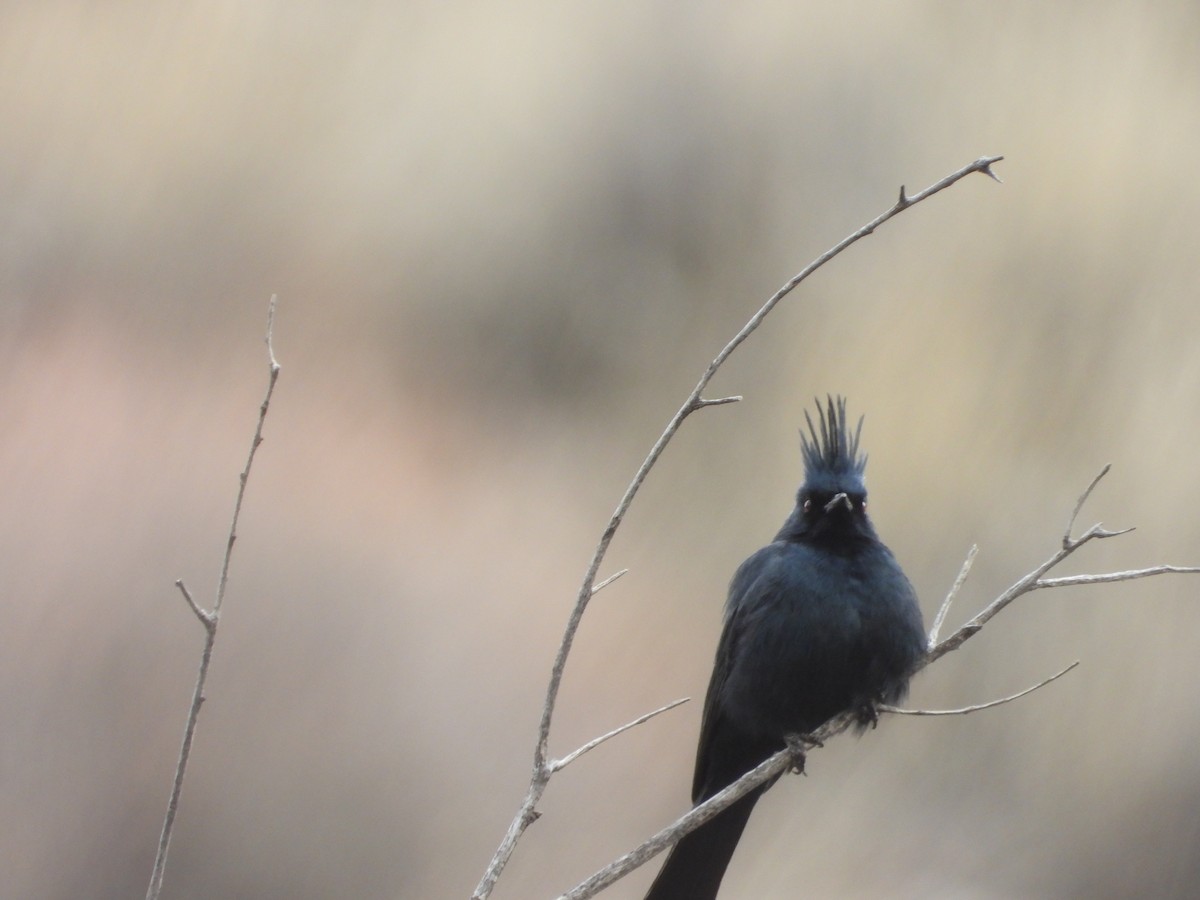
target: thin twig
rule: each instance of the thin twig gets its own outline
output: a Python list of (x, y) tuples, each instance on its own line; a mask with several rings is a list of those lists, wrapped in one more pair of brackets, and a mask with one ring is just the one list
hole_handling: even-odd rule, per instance
[(711, 361), (697, 383), (654, 444), (625, 491), (602, 534), (588, 565), (552, 666), (534, 748), (533, 771), (525, 797), (472, 895), (472, 900), (484, 900), (489, 896), (523, 832), (537, 817), (536, 808), (550, 776), (548, 748), (550, 728), (567, 660), (582, 617), (593, 594), (593, 582), (613, 537), (644, 480), (686, 418), (696, 410), (733, 400), (727, 397), (717, 402), (702, 400), (701, 395), (721, 365), (759, 326), (769, 313), (796, 287), (818, 269), (896, 215), (978, 171), (997, 178), (991, 168), (1003, 156), (981, 158), (910, 197), (901, 189), (899, 198), (892, 207), (832, 247), (791, 278), (764, 303)]
[(1077, 518), (1083, 506), (1099, 483), (1111, 469), (1111, 463), (1105, 464), (1077, 500), (1070, 516), (1063, 536), (1062, 545), (1064, 549), (1068, 549), (1072, 543), (1072, 535)]
[(915, 709), (901, 708), (888, 705), (881, 705), (877, 707), (878, 711), (898, 715), (923, 716), (940, 716), (965, 715), (974, 712), (992, 708), (1017, 700), (1051, 683), (1080, 665), (1080, 661), (1076, 661), (1059, 672), (1030, 687), (1009, 696), (979, 704), (955, 709), (937, 710)]
[(262, 433), (270, 402), (280, 369), (273, 350), (273, 325), (277, 299), (274, 294), (269, 302), (267, 329), (265, 339), (268, 353), (269, 367), (269, 378), (267, 390), (260, 408), (258, 420), (245, 467), (239, 477), (239, 484), (216, 596), (212, 611), (214, 617), (219, 616), (221, 606), (225, 595), (233, 545), (236, 539), (236, 530), (251, 467), (257, 450), (263, 439)]
[(956, 578), (939, 609), (928, 636), (927, 647), (936, 646), (941, 628), (952, 603), (966, 580), (978, 551), (978, 545), (973, 544), (968, 553)]
[(588, 742), (559, 760), (555, 760), (550, 763), (551, 770), (555, 772), (561, 770), (581, 756), (608, 740), (661, 714), (688, 702), (691, 698), (685, 697), (671, 702)]
[(628, 568), (622, 569), (595, 585), (592, 589), (593, 596), (629, 572)]
[(180, 579), (175, 582), (190, 607), (207, 631), (211, 631), (215, 627), (217, 619), (213, 614), (203, 609), (195, 602), (183, 581)]
[(1161, 565), (1145, 568), (1107, 573), (1089, 574), (1039, 579), (1035, 585), (1036, 589), (1120, 582), (1166, 574), (1200, 574), (1200, 567), (1186, 567), (1167, 565)]
[(203, 611), (193, 599), (181, 580), (176, 582), (189, 606), (205, 627), (206, 637), (170, 795), (147, 894), (147, 900), (156, 900), (161, 893), (168, 851), (186, 770), (201, 707), (205, 699), (204, 689), (217, 633), (220, 612), (227, 586), (229, 570), (238, 522), (249, 476), (256, 452), (262, 441), (262, 431), (280, 369), (273, 350), (273, 328), (276, 299), (273, 295), (269, 305), (266, 338), (269, 362), (269, 380), (245, 466), (239, 475), (239, 484), (214, 604), (211, 611)]

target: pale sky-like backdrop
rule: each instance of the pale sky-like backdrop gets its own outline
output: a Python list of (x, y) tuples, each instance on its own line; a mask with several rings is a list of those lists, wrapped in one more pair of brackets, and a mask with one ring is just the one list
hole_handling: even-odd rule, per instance
[[(595, 599), (568, 667), (550, 748), (557, 755), (680, 695), (694, 701), (597, 749), (557, 777), (494, 895), (497, 900), (553, 898), (685, 811), (698, 723), (729, 576), (779, 528), (802, 476), (797, 431), (814, 396), (842, 392), (863, 416), (872, 514), (932, 616), (972, 543), (981, 550), (949, 624), (960, 622), (1055, 550), (1076, 497), (1106, 462), (1114, 466), (1079, 519), (1138, 530), (1080, 553), (1061, 574), (1200, 562), (1200, 9), (1193, 4), (448, 2), (91, 4), (55, 0), (0, 9), (0, 839), (5, 896), (71, 900), (144, 896), (204, 635), (172, 582), (210, 605), (238, 479), (266, 383), (266, 304), (279, 294), (274, 346), (283, 371), (245, 504), (216, 654), (166, 876), (166, 899), (466, 898), (522, 798), (552, 658), (592, 548), (638, 463), (717, 350), (782, 282), (894, 201), (985, 155), (1003, 154), (1001, 186), (977, 174), (894, 220), (807, 281), (727, 363), (710, 392), (746, 397), (690, 418), (645, 484), (600, 573), (631, 572)], [(1033, 593), (913, 683), (911, 706), (958, 707), (1013, 693), (1080, 659), (1076, 672), (1019, 702), (964, 718), (886, 718), (877, 730), (812, 753), (807, 778), (786, 777), (759, 806), (725, 881), (728, 898), (1180, 898), (1200, 896), (1200, 577)], [(656, 863), (604, 895), (640, 898)]]

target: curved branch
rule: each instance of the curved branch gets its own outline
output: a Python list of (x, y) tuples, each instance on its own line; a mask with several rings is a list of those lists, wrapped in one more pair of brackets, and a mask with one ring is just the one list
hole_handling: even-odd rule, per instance
[(525, 828), (537, 818), (536, 808), (551, 774), (548, 751), (550, 728), (567, 660), (582, 617), (594, 592), (593, 586), (597, 573), (615, 534), (643, 482), (687, 417), (699, 409), (731, 402), (734, 398), (722, 398), (716, 401), (700, 399), (702, 393), (723, 363), (762, 323), (768, 314), (793, 290), (818, 269), (898, 214), (976, 172), (981, 172), (999, 181), (992, 168), (1003, 156), (980, 158), (910, 197), (902, 187), (897, 201), (886, 211), (842, 240), (810, 263), (775, 292), (716, 355), (656, 441), (626, 489), (601, 536), (588, 565), (552, 666), (535, 743), (532, 775), (526, 795), (472, 896), (472, 900), (482, 900), (489, 896)]

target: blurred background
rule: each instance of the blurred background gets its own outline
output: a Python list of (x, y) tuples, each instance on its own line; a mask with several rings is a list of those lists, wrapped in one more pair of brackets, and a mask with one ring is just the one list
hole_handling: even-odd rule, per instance
[[(0, 867), (11, 898), (125, 898), (145, 893), (203, 637), (172, 581), (210, 605), (235, 492), (266, 381), (265, 310), (278, 293), (275, 348), (283, 370), (245, 505), (221, 631), (166, 878), (166, 898), (466, 898), (523, 796), (549, 666), (594, 543), (639, 462), (715, 352), (783, 280), (894, 201), (986, 154), (1004, 154), (1002, 187), (978, 174), (902, 215), (811, 279), (730, 359), (709, 392), (747, 398), (690, 418), (642, 490), (601, 571), (632, 570), (591, 605), (569, 664), (551, 742), (556, 755), (678, 696), (694, 701), (594, 751), (555, 779), (494, 897), (554, 897), (685, 811), (699, 717), (729, 575), (785, 518), (801, 475), (797, 428), (814, 395), (841, 391), (863, 415), (875, 524), (914, 580), (930, 620), (973, 542), (981, 553), (950, 622), (961, 621), (1055, 550), (1074, 500), (1106, 461), (1114, 467), (1079, 520), (1139, 530), (1074, 557), (1063, 573), (1199, 562), (1200, 186), (1200, 13), (1194, 5), (773, 3), (41, 3), (0, 7), (0, 808)], [(761, 802), (725, 883), (728, 898), (1091, 898), (1200, 896), (1199, 582), (1180, 577), (1033, 594), (914, 682), (912, 706), (965, 706), (1020, 690), (1079, 658), (1080, 670), (1023, 701), (964, 719), (889, 719), (862, 739), (839, 738)], [(605, 895), (640, 898), (655, 863)]]

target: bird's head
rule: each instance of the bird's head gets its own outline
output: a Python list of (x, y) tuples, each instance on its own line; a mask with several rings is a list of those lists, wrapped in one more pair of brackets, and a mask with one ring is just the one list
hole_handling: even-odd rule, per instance
[(847, 426), (845, 398), (828, 397), (824, 407), (817, 401), (817, 421), (805, 412), (808, 433), (801, 432), (801, 443), (805, 469), (805, 480), (798, 493), (796, 509), (784, 529), (793, 536), (819, 537), (823, 535), (842, 537), (858, 534), (872, 537), (874, 533), (866, 514), (866, 491), (864, 475), (867, 458), (858, 451), (862, 422), (861, 417), (852, 432)]

